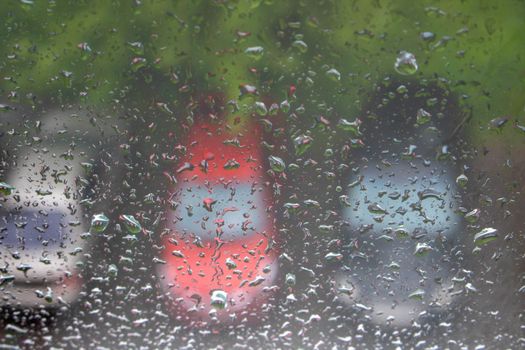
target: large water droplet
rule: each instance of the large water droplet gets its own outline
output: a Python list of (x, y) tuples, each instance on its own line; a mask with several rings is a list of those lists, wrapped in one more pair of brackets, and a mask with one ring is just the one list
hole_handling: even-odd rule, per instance
[(136, 234), (140, 232), (142, 229), (141, 224), (131, 215), (122, 215), (121, 214), (120, 219), (124, 225), (127, 231), (132, 234)]
[(408, 295), (409, 298), (412, 299), (419, 300), (423, 300), (425, 293), (425, 291), (421, 289), (418, 289)]
[(412, 75), (416, 73), (418, 69), (417, 61), (415, 57), (411, 52), (401, 51), (397, 57), (394, 67), (397, 72), (402, 75)]
[(334, 68), (331, 69), (330, 69), (326, 72), (326, 76), (330, 78), (331, 80), (336, 81), (340, 81), (341, 77), (341, 75), (339, 71)]
[(258, 102), (260, 101), (256, 102), (255, 103), (255, 111), (261, 116), (265, 116), (269, 113), (268, 112), (266, 105), (262, 102)]
[(468, 181), (468, 177), (466, 175), (462, 174), (456, 178), (456, 183), (461, 187), (465, 187)]
[(254, 47), (250, 47), (245, 50), (245, 54), (254, 59), (260, 59), (262, 56), (264, 52), (264, 48), (260, 46), (256, 46)]
[(91, 224), (91, 229), (95, 232), (100, 233), (105, 231), (109, 223), (109, 219), (103, 214), (95, 214), (92, 219)]
[(12, 186), (4, 182), (0, 182), (0, 195), (6, 196), (10, 195), (15, 188)]
[(431, 119), (431, 114), (423, 109), (421, 107), (417, 112), (416, 117), (416, 121), (418, 125), (422, 125), (428, 123)]
[(482, 245), (495, 240), (497, 238), (497, 234), (498, 230), (493, 228), (484, 228), (484, 229), (477, 233), (474, 237), (474, 243), (477, 245)]
[(433, 249), (429, 244), (425, 243), (417, 243), (416, 246), (414, 253), (414, 255), (418, 256), (422, 256), (433, 250)]
[(311, 147), (313, 139), (309, 136), (303, 134), (294, 138), (293, 142), (295, 149), (295, 153), (298, 157), (299, 156), (303, 154)]
[(270, 165), (271, 169), (276, 172), (282, 172), (285, 170), (286, 166), (285, 162), (280, 158), (275, 156), (269, 156), (268, 158)]
[(297, 40), (292, 43), (292, 47), (296, 48), (296, 49), (302, 53), (306, 53), (308, 49), (308, 47), (306, 43), (304, 41), (300, 40)]
[(214, 290), (211, 295), (211, 305), (215, 308), (220, 309), (224, 309), (227, 305), (227, 301), (228, 295), (225, 291), (221, 290)]
[(356, 137), (361, 135), (361, 133), (359, 130), (360, 125), (362, 124), (361, 120), (357, 118), (353, 121), (351, 122), (343, 118), (338, 121), (337, 127), (342, 130), (350, 132)]

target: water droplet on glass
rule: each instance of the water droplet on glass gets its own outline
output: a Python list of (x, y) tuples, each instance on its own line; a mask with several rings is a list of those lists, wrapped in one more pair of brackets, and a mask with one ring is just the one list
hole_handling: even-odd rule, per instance
[(136, 234), (140, 232), (142, 229), (141, 224), (131, 215), (122, 215), (119, 217), (127, 231), (132, 234)]
[(433, 249), (429, 244), (425, 243), (417, 243), (416, 246), (414, 253), (414, 255), (418, 256), (422, 256), (433, 250)]
[(286, 284), (291, 286), (295, 285), (296, 281), (296, 279), (295, 275), (291, 273), (287, 273), (285, 278), (285, 282)]
[(421, 289), (416, 289), (416, 290), (408, 295), (409, 298), (412, 299), (419, 300), (423, 300), (425, 293), (425, 291)]
[(431, 119), (431, 114), (423, 109), (421, 108), (417, 111), (416, 118), (416, 122), (418, 125), (422, 125), (428, 123)]
[(304, 53), (306, 53), (308, 49), (308, 48), (307, 44), (303, 41), (301, 40), (297, 40), (292, 43), (292, 47), (296, 48), (299, 52)]
[(231, 270), (237, 268), (237, 265), (233, 259), (229, 258), (227, 258), (225, 262), (226, 266)]
[(431, 32), (421, 32), (420, 34), (420, 38), (425, 41), (431, 41), (435, 39), (435, 34)]
[(397, 237), (401, 238), (408, 237), (409, 233), (404, 227), (397, 227), (399, 228), (395, 229), (394, 233)]
[(0, 104), (0, 111), (5, 112), (9, 111), (14, 110), (14, 108), (8, 105), (4, 104)]
[(293, 142), (295, 149), (295, 153), (298, 157), (299, 156), (303, 154), (311, 147), (313, 139), (309, 136), (303, 134), (294, 138)]
[(339, 261), (343, 259), (343, 255), (339, 253), (331, 252), (330, 252), (325, 255), (325, 260), (330, 261), (328, 262)]
[(271, 169), (276, 172), (282, 172), (285, 170), (286, 166), (285, 162), (280, 158), (275, 156), (269, 156), (268, 158), (270, 165)]
[(105, 231), (108, 226), (109, 222), (109, 219), (103, 214), (95, 214), (92, 219), (91, 224), (91, 229), (95, 232), (100, 233)]
[(230, 159), (224, 164), (223, 168), (227, 170), (232, 170), (237, 169), (240, 167), (240, 163), (238, 162), (234, 159)]
[(404, 94), (408, 92), (408, 88), (404, 85), (399, 85), (399, 86), (396, 90), (396, 92), (400, 94)]
[(250, 47), (246, 49), (244, 51), (246, 55), (254, 59), (260, 59), (262, 56), (264, 52), (264, 48), (260, 46), (256, 46), (254, 47)]
[(474, 209), (466, 214), (465, 215), (465, 219), (470, 223), (474, 223), (478, 221), (480, 217), (481, 211), (478, 209)]
[(185, 255), (179, 250), (173, 250), (171, 254), (176, 257), (181, 258), (185, 258)]
[(412, 75), (416, 73), (418, 69), (417, 61), (415, 57), (411, 52), (401, 51), (397, 57), (394, 67), (397, 72), (402, 75)]
[(255, 111), (261, 116), (265, 116), (269, 113), (268, 112), (266, 105), (262, 102), (257, 101), (259, 102), (255, 102)]
[(138, 42), (128, 42), (128, 44), (132, 52), (136, 55), (144, 55), (144, 45), (140, 42), (136, 41)]
[(334, 68), (330, 69), (325, 73), (327, 77), (334, 81), (340, 81), (341, 79), (341, 75), (339, 71)]
[(134, 72), (136, 72), (145, 67), (147, 63), (147, 62), (146, 58), (140, 57), (136, 57), (132, 59), (131, 63), (131, 67)]
[(241, 84), (239, 87), (241, 95), (241, 97), (250, 96), (254, 96), (258, 94), (257, 89), (255, 86), (247, 84)]
[(387, 214), (387, 211), (378, 204), (377, 203), (373, 203), (368, 206), (368, 210), (373, 214)]
[(456, 183), (461, 187), (465, 187), (468, 181), (468, 177), (466, 175), (462, 174), (456, 178)]
[(342, 130), (347, 131), (351, 133), (356, 137), (361, 135), (361, 133), (359, 130), (360, 125), (362, 124), (361, 120), (357, 118), (353, 121), (351, 122), (343, 118), (338, 121), (337, 127)]
[(493, 128), (501, 128), (508, 122), (508, 118), (504, 117), (497, 117), (499, 118), (495, 118), (490, 121), (490, 126)]
[(213, 210), (213, 206), (216, 202), (217, 201), (213, 199), (208, 197), (203, 200), (203, 204), (205, 209), (210, 212)]
[(442, 200), (442, 197), (440, 193), (434, 189), (430, 188), (428, 188), (421, 191), (420, 191), (417, 193), (420, 200), (422, 200), (430, 198), (434, 198), (440, 200)]
[(227, 305), (227, 301), (228, 295), (225, 291), (221, 290), (213, 290), (211, 296), (211, 305), (215, 308), (220, 309), (224, 309)]
[(280, 108), (283, 113), (285, 113), (289, 112), (290, 108), (290, 104), (288, 100), (285, 100), (280, 103)]
[(497, 239), (498, 233), (497, 235), (498, 230), (493, 228), (484, 228), (484, 229), (477, 233), (474, 237), (474, 243), (477, 245), (482, 245), (488, 243)]
[(279, 105), (276, 103), (272, 103), (270, 106), (270, 107), (268, 111), (269, 115), (277, 115), (277, 114), (279, 110)]
[(81, 56), (82, 60), (86, 60), (90, 55), (92, 53), (92, 49), (91, 48), (87, 42), (82, 42), (78, 44), (77, 47), (81, 52)]
[(108, 275), (112, 277), (116, 277), (118, 273), (118, 269), (116, 265), (114, 264), (110, 264), (107, 271)]
[(15, 188), (12, 186), (4, 182), (0, 182), (0, 195), (6, 196), (11, 195)]

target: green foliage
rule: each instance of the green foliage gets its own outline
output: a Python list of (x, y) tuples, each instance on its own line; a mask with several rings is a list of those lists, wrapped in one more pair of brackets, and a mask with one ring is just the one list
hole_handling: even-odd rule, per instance
[[(406, 79), (436, 81), (461, 97), (462, 105), (473, 109), (475, 124), (485, 126), (491, 118), (506, 115), (519, 119), (524, 113), (525, 75), (523, 33), (525, 29), (525, 4), (521, 1), (400, 1), (178, 1), (30, 1), (8, 0), (2, 11), (1, 54), (0, 67), (3, 79), (0, 83), (2, 99), (10, 98), (21, 103), (82, 103), (104, 108), (126, 99), (148, 102), (152, 100), (175, 104), (179, 100), (200, 92), (220, 91), (230, 98), (239, 98), (239, 84), (254, 84), (261, 95), (284, 101), (290, 85), (294, 85), (309, 114), (327, 114), (336, 109), (340, 115), (358, 116), (375, 84)], [(409, 77), (399, 76), (394, 69), (395, 56), (403, 49), (416, 55), (419, 66), (418, 73)], [(264, 48), (261, 57), (255, 58), (245, 53), (245, 49), (257, 46)], [(324, 74), (333, 67), (341, 74), (340, 81), (332, 80)], [(435, 38), (423, 40), (421, 32), (433, 32)], [(249, 100), (239, 106), (248, 110), (253, 102)], [(480, 128), (472, 127), (471, 132), (475, 138)], [(510, 136), (522, 139), (517, 132)]]

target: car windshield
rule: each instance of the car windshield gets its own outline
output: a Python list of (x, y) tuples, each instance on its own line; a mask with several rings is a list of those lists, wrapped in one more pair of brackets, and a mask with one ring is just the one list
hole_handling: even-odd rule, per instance
[(446, 0), (292, 1), (254, 0), (167, 1), (161, 0), (96, 0), (92, 1), (6, 0), (2, 3), (0, 42), (0, 349), (517, 349), (525, 347), (525, 242), (523, 217), (525, 181), (525, 5), (524, 1)]

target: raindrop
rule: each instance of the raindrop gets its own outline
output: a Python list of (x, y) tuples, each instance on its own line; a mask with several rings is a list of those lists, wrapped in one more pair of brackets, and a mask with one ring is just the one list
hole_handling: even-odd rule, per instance
[(342, 130), (347, 131), (351, 133), (356, 137), (361, 135), (359, 128), (362, 123), (360, 119), (356, 118), (355, 120), (351, 122), (343, 118), (338, 121), (337, 127)]
[(401, 51), (397, 57), (394, 67), (397, 72), (402, 75), (412, 75), (416, 73), (418, 69), (418, 67), (415, 56), (411, 52)]
[(422, 256), (433, 250), (433, 249), (429, 244), (425, 243), (417, 243), (416, 246), (414, 253), (414, 255), (418, 256)]
[(204, 208), (208, 211), (211, 212), (213, 210), (213, 206), (216, 202), (217, 201), (211, 198), (205, 198), (203, 201)]
[(330, 252), (325, 255), (325, 260), (330, 261), (338, 261), (342, 260), (343, 256), (343, 255), (339, 253)]
[(174, 250), (173, 252), (172, 250), (172, 255), (179, 258), (183, 258), (186, 256), (179, 250)]
[(284, 171), (286, 167), (285, 163), (281, 158), (274, 156), (269, 156), (268, 158), (270, 165), (271, 169), (276, 172), (280, 173)]
[(309, 136), (303, 134), (294, 138), (293, 142), (295, 149), (295, 153), (298, 157), (299, 156), (303, 154), (311, 147), (313, 139)]
[(94, 232), (101, 233), (105, 231), (108, 226), (109, 222), (109, 219), (103, 214), (95, 214), (92, 219), (91, 224), (91, 228)]
[(296, 284), (296, 279), (295, 275), (291, 273), (287, 273), (285, 279), (285, 283), (288, 285), (292, 286)]
[(280, 108), (283, 113), (285, 113), (289, 112), (290, 108), (290, 104), (288, 100), (285, 100), (280, 103)]
[(292, 47), (296, 48), (299, 52), (304, 53), (306, 53), (308, 49), (308, 48), (307, 44), (303, 41), (301, 40), (297, 40), (292, 43)]
[(332, 80), (335, 81), (340, 81), (341, 79), (341, 75), (339, 71), (334, 68), (331, 68), (333, 69), (329, 69), (326, 73), (326, 76)]
[(474, 209), (466, 214), (465, 215), (465, 219), (470, 223), (474, 223), (478, 221), (480, 217), (481, 211), (478, 209)]
[(247, 84), (241, 84), (239, 87), (241, 95), (241, 97), (253, 95), (257, 95), (258, 94), (257, 89), (255, 86)]
[(408, 237), (409, 233), (404, 227), (398, 227), (394, 232), (395, 235), (400, 238)]
[(256, 46), (254, 47), (250, 47), (248, 48), (244, 51), (246, 55), (254, 59), (260, 59), (262, 56), (264, 52), (264, 48), (260, 46)]
[(225, 291), (221, 290), (213, 290), (211, 296), (211, 305), (215, 308), (220, 309), (224, 309), (227, 305), (227, 301), (228, 295)]
[(136, 41), (138, 42), (128, 42), (128, 44), (132, 52), (136, 55), (143, 55), (144, 53), (144, 45), (140, 42)]
[(142, 229), (141, 224), (131, 215), (122, 215), (119, 217), (127, 231), (132, 234), (136, 234), (140, 232)]
[(262, 102), (258, 102), (260, 101), (256, 102), (255, 103), (255, 111), (261, 116), (265, 116), (269, 113), (268, 112), (266, 105)]
[(224, 164), (223, 168), (227, 170), (231, 170), (238, 169), (240, 167), (240, 163), (239, 163), (234, 159), (230, 159)]
[(131, 67), (134, 72), (136, 72), (145, 67), (147, 63), (147, 62), (146, 58), (140, 57), (136, 57), (132, 59), (131, 63)]
[(0, 104), (0, 111), (5, 112), (12, 110), (14, 110), (14, 108), (8, 105), (4, 104)]
[(462, 174), (456, 178), (456, 182), (460, 187), (464, 188), (466, 185), (468, 181), (468, 177), (466, 175)]
[(257, 275), (254, 280), (251, 281), (247, 284), (251, 287), (254, 287), (259, 285), (265, 281), (266, 280), (263, 276)]
[(477, 233), (474, 237), (474, 243), (477, 245), (483, 245), (492, 241), (496, 240), (498, 230), (493, 228), (484, 228), (484, 229)]
[(423, 109), (421, 108), (417, 111), (416, 118), (416, 122), (418, 125), (422, 125), (428, 123), (431, 119), (431, 114)]
[(416, 289), (416, 290), (408, 295), (409, 298), (412, 299), (418, 300), (422, 300), (425, 294), (425, 291), (421, 289)]
[(12, 186), (4, 182), (0, 182), (0, 195), (6, 196), (11, 195), (11, 194), (15, 188)]
[(387, 211), (378, 204), (377, 203), (373, 203), (368, 206), (368, 210), (373, 214), (387, 214)]
[(268, 111), (269, 115), (277, 115), (279, 109), (279, 105), (275, 103), (273, 103), (270, 107)]
[(228, 268), (229, 269), (231, 270), (237, 268), (237, 263), (236, 265), (235, 261), (230, 258), (227, 258), (225, 263)]
[(435, 34), (432, 32), (421, 32), (420, 34), (420, 38), (425, 41), (431, 41), (435, 39)]
[(441, 194), (437, 191), (436, 190), (431, 188), (427, 188), (422, 191), (420, 191), (417, 193), (420, 200), (422, 200), (430, 198), (434, 198), (440, 200), (442, 200)]
[(112, 277), (116, 277), (118, 273), (118, 269), (116, 265), (112, 264), (110, 264), (107, 271), (108, 275)]
[(490, 126), (493, 128), (501, 128), (508, 122), (508, 118), (504, 117), (497, 117), (499, 118), (495, 118), (490, 121)]

